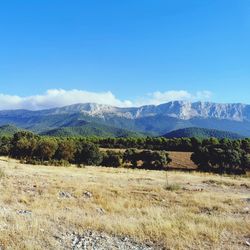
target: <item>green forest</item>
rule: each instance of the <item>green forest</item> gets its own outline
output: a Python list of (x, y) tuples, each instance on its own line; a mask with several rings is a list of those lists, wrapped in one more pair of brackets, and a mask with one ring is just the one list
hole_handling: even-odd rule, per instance
[(192, 161), (198, 166), (197, 170), (211, 172), (233, 174), (244, 174), (250, 170), (250, 139), (244, 139), (236, 140), (209, 138), (210, 139), (192, 138), (179, 138), (169, 139), (162, 137), (142, 137), (120, 138), (82, 137), (58, 137), (40, 136), (27, 131), (18, 131), (12, 136), (4, 136), (0, 137), (0, 155), (7, 156), (21, 160), (24, 163), (34, 164), (63, 165), (75, 164), (79, 166), (90, 165), (113, 167), (124, 167), (139, 168), (159, 170), (167, 170), (171, 160), (167, 151), (192, 152)]

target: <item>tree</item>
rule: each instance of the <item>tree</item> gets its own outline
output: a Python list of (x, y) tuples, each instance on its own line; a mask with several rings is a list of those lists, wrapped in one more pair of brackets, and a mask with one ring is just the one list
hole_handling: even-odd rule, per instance
[(57, 150), (55, 154), (56, 159), (60, 160), (64, 160), (69, 162), (73, 162), (74, 160), (76, 150), (75, 143), (73, 141), (69, 140), (59, 140), (58, 146)]
[(138, 154), (136, 150), (134, 149), (128, 149), (124, 152), (123, 157), (123, 161), (128, 164), (131, 164), (133, 168), (136, 168), (137, 167), (137, 163), (139, 159), (138, 158)]
[(145, 150), (141, 152), (140, 151), (139, 158), (143, 163), (142, 166), (142, 168), (149, 169), (162, 169), (168, 165), (171, 161), (171, 160), (169, 157), (168, 153), (167, 153), (163, 151), (153, 151)]
[(241, 169), (243, 169), (243, 173), (249, 171), (250, 171), (250, 154), (246, 153), (243, 153), (241, 161)]
[(38, 142), (37, 148), (36, 150), (36, 154), (37, 158), (43, 160), (41, 161), (47, 160), (51, 160), (55, 154), (56, 151), (58, 147), (56, 140), (49, 138), (41, 138)]
[(21, 159), (30, 158), (32, 157), (36, 148), (37, 140), (38, 137), (33, 134), (34, 133), (24, 131), (20, 131), (20, 132), (15, 133), (11, 141), (10, 155), (15, 158)]
[(3, 156), (8, 156), (10, 154), (11, 144), (11, 138), (9, 137), (3, 136), (2, 138), (1, 136), (0, 143), (0, 155)]
[(168, 153), (163, 151), (157, 151), (155, 152), (154, 153), (154, 159), (153, 157), (154, 166), (157, 168), (163, 168), (168, 166), (172, 161), (172, 159), (170, 158)]
[(246, 153), (250, 154), (250, 139), (245, 139), (241, 141), (241, 147)]
[(102, 161), (102, 155), (97, 145), (96, 145), (92, 143), (87, 143), (83, 141), (81, 141), (77, 143), (77, 145), (75, 157), (75, 162), (80, 165), (80, 164), (91, 165), (99, 165)]
[(249, 168), (250, 158), (248, 153), (240, 148), (238, 142), (234, 142), (229, 140), (221, 140), (219, 144), (213, 144), (207, 145), (200, 147), (192, 154), (191, 158), (193, 162), (197, 165), (199, 170), (204, 171), (214, 172), (222, 174), (224, 173), (231, 174), (245, 174)]
[(122, 158), (120, 153), (116, 153), (118, 152), (107, 150), (109, 151), (104, 152), (103, 155), (103, 159), (101, 164), (102, 166), (113, 167), (118, 167), (120, 166), (122, 162)]

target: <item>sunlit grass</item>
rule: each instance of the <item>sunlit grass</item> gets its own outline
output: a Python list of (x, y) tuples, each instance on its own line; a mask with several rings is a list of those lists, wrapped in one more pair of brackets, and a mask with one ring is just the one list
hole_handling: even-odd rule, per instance
[[(162, 171), (154, 171), (89, 167), (82, 169), (74, 167), (55, 167), (22, 165), (12, 160), (0, 162), (0, 168), (6, 177), (0, 179), (0, 245), (5, 249), (61, 249), (58, 238), (67, 232), (82, 232), (88, 228), (94, 230), (104, 231), (108, 233), (129, 236), (143, 242), (148, 241), (152, 242), (155, 247), (170, 249), (243, 249), (246, 237), (249, 237), (250, 227), (249, 215), (243, 210), (249, 205), (245, 200), (249, 195), (250, 179), (246, 178), (221, 177), (216, 175), (208, 174), (173, 172), (168, 173), (168, 184), (166, 184), (166, 173)], [(31, 215), (21, 215), (17, 213), (18, 209), (31, 211)], [(71, 196), (64, 198), (60, 197), (60, 191), (66, 192)], [(90, 192), (92, 196), (86, 197), (85, 192)]]

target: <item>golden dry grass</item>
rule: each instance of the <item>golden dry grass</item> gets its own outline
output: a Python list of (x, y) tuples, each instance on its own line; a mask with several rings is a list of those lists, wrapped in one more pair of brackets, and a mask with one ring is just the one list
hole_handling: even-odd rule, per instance
[(190, 152), (175, 152), (171, 151), (169, 152), (168, 152), (170, 157), (172, 160), (171, 165), (170, 163), (170, 168), (173, 167), (171, 168), (188, 169), (195, 169), (198, 167), (192, 162), (191, 157), (192, 153)]
[[(126, 235), (142, 242), (149, 241), (153, 243), (155, 249), (208, 249), (248, 249), (244, 241), (250, 236), (249, 203), (245, 200), (250, 197), (249, 189), (250, 185), (250, 178), (236, 177), (224, 177), (208, 174), (173, 172), (168, 172), (168, 186), (177, 185), (181, 188), (173, 189), (166, 189), (166, 172), (160, 171), (154, 171), (89, 167), (81, 169), (74, 167), (53, 167), (22, 165), (13, 160), (1, 158), (0, 167), (2, 174), (0, 178), (0, 248), (7, 249), (61, 249), (61, 244), (59, 240), (66, 232), (83, 232), (87, 229), (118, 235)], [(70, 194), (69, 198), (63, 198), (58, 195), (61, 190)], [(17, 214), (21, 210), (29, 210), (32, 214)], [(94, 195), (89, 199), (83, 194), (88, 191)]]

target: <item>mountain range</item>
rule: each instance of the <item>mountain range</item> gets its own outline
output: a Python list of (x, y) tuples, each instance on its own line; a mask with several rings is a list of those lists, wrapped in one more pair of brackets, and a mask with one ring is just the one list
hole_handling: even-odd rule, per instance
[(92, 134), (103, 135), (126, 136), (143, 134), (146, 135), (153, 135), (157, 136), (166, 134), (171, 131), (191, 127), (213, 129), (229, 131), (244, 136), (250, 136), (250, 105), (242, 104), (224, 104), (205, 102), (200, 102), (175, 101), (159, 105), (148, 105), (140, 107), (123, 108), (100, 104), (93, 103), (77, 104), (63, 107), (37, 111), (23, 110), (6, 110), (0, 111), (0, 125), (10, 124), (25, 129), (44, 134), (54, 134), (66, 133), (70, 134), (77, 129), (82, 135)]

